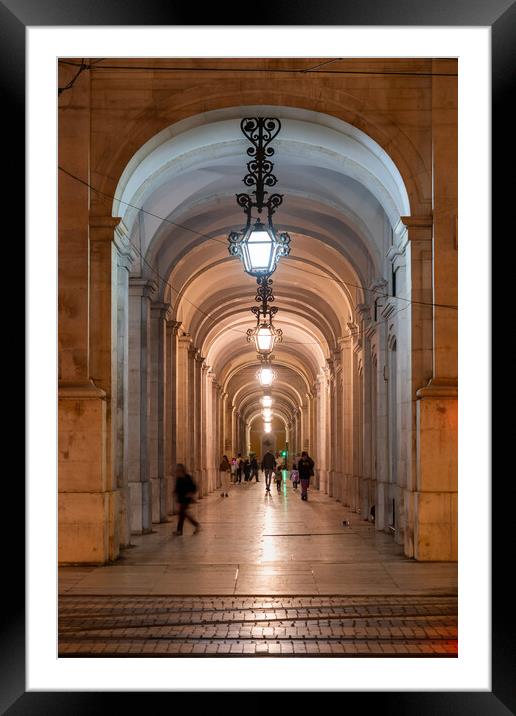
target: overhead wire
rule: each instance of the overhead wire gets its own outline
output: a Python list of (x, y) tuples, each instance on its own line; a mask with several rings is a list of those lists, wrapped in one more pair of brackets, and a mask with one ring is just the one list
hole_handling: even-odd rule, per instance
[[(157, 268), (148, 261), (141, 250), (131, 243), (131, 247), (139, 257), (163, 284), (185, 300), (214, 324), (220, 323), (220, 319), (214, 317), (192, 301), (160, 274)], [(142, 208), (117, 199), (121, 203), (127, 205), (164, 222), (170, 223), (175, 226), (192, 232), (203, 238), (215, 241), (227, 246), (226, 242), (215, 238), (147, 211)], [(87, 182), (72, 174), (59, 165), (60, 170), (72, 178), (98, 193), (111, 199), (115, 199), (115, 197), (97, 189)], [(295, 267), (295, 268), (323, 278), (329, 278), (345, 286), (353, 285), (330, 276)], [(324, 345), (317, 341), (300, 342), (296, 341), (283, 341), (283, 345), (316, 345), (320, 347)], [(404, 299), (409, 303), (391, 314), (390, 319), (407, 308), (413, 302), (432, 306), (440, 304), (431, 304)], [(355, 331), (349, 331), (348, 335), (344, 336), (343, 340), (355, 338), (364, 333), (361, 328)], [(378, 297), (401, 298), (387, 294), (383, 294), (375, 289), (367, 289), (362, 286), (355, 286), (361, 289), (377, 293)], [(226, 328), (228, 332), (236, 333), (240, 336), (248, 336), (246, 331), (233, 328)]]
[[(108, 65), (99, 63), (107, 58), (103, 58), (96, 64), (86, 65), (85, 69), (136, 71), (201, 72), (215, 73), (219, 72), (244, 73), (321, 74), (346, 75), (374, 75), (378, 76), (391, 75), (414, 77), (434, 77), (441, 76), (458, 77), (457, 73), (449, 72), (414, 72), (394, 70), (339, 70), (317, 69), (325, 65), (338, 61), (345, 61), (347, 58), (334, 58), (311, 68), (269, 68), (221, 67), (198, 67), (151, 65)], [(79, 64), (68, 60), (58, 59), (61, 64), (75, 66)]]
[[(159, 220), (195, 234), (201, 238), (219, 243), (227, 247), (227, 242), (200, 231), (158, 215), (143, 208), (130, 203), (101, 190), (63, 168), (59, 165), (58, 169), (73, 179), (87, 187), (98, 194), (110, 199), (115, 200), (122, 204)], [(292, 264), (291, 268), (323, 278), (327, 280), (331, 280), (345, 287), (351, 287), (356, 288), (365, 292), (372, 293), (379, 298), (391, 298), (409, 303), (432, 307), (445, 308), (453, 310), (458, 310), (458, 306), (452, 304), (448, 304), (420, 301), (390, 294), (381, 291), (376, 288), (369, 288), (362, 285), (339, 279), (329, 274), (324, 274), (316, 272), (304, 267), (297, 267)]]

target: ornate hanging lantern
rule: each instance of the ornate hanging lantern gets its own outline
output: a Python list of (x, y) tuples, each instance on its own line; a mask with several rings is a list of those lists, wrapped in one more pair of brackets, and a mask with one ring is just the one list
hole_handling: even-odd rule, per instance
[(251, 312), (256, 316), (257, 324), (255, 328), (247, 330), (247, 342), (254, 340), (257, 352), (260, 355), (266, 356), (271, 354), (276, 342), (282, 342), (282, 330), (274, 327), (272, 319), (279, 309), (268, 305), (274, 300), (272, 289), (272, 279), (265, 277), (257, 279), (258, 288), (255, 300), (261, 301), (261, 306), (255, 306), (251, 308)]
[(271, 408), (272, 406), (272, 397), (269, 395), (264, 395), (261, 399), (261, 403), (263, 408)]
[[(246, 150), (251, 159), (247, 165), (248, 174), (243, 179), (246, 186), (255, 188), (251, 195), (246, 193), (237, 194), (237, 204), (243, 208), (247, 219), (245, 228), (239, 232), (231, 232), (228, 237), (230, 254), (240, 258), (247, 273), (257, 278), (269, 276), (275, 270), (280, 257), (288, 255), (290, 251), (290, 236), (285, 232), (277, 234), (272, 222), (272, 214), (282, 204), (283, 196), (276, 193), (271, 194), (265, 189), (276, 185), (278, 179), (272, 172), (274, 165), (270, 158), (275, 152), (269, 145), (281, 130), (281, 121), (276, 118), (244, 118), (240, 125), (243, 134), (253, 145)], [(261, 215), (264, 208), (267, 210), (267, 219), (262, 221), (262, 216), (252, 218), (253, 207)]]
[(272, 364), (269, 357), (267, 358), (263, 358), (260, 368), (257, 373), (256, 376), (260, 383), (261, 387), (270, 387), (276, 377), (276, 373), (273, 369)]

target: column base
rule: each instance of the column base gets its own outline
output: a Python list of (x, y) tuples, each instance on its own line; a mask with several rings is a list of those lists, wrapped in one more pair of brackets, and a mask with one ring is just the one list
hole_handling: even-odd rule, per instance
[(105, 564), (118, 558), (119, 554), (118, 529), (119, 499), (118, 492), (82, 493), (78, 492), (68, 493), (60, 492), (58, 502), (59, 527), (58, 548), (58, 556), (59, 564), (93, 564), (98, 565)]
[(458, 504), (457, 484), (458, 478), (458, 404), (457, 383), (456, 379), (432, 379), (428, 385), (417, 391), (417, 487), (414, 497), (414, 558), (423, 561), (456, 561), (458, 552), (457, 538)]
[(120, 534), (120, 503), (118, 490), (109, 490), (106, 462), (106, 394), (91, 381), (78, 384), (60, 384), (58, 391), (58, 511), (58, 559), (60, 564), (103, 564), (118, 558)]
[(152, 532), (151, 509), (151, 486), (149, 480), (144, 482), (129, 482), (130, 502), (130, 528), (131, 534), (138, 535)]
[(414, 517), (415, 521), (414, 540), (414, 556), (417, 561), (457, 561), (458, 555), (457, 522), (457, 493), (422, 492), (414, 494)]

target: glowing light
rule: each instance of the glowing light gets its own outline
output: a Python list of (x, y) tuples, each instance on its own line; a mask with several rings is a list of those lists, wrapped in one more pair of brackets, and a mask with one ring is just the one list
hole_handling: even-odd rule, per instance
[(261, 401), (263, 408), (271, 408), (272, 404), (272, 397), (267, 395), (266, 395), (262, 397)]
[(262, 386), (268, 386), (272, 385), (274, 378), (274, 372), (271, 367), (261, 367), (259, 371), (259, 381)]
[(271, 408), (264, 408), (262, 411), (262, 413), (263, 417), (266, 422), (270, 422), (272, 419), (272, 413)]

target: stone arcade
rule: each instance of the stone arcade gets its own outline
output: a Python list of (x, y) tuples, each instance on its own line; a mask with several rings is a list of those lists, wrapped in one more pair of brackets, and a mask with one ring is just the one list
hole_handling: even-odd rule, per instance
[[(144, 534), (174, 513), (172, 490), (176, 462), (187, 463), (205, 498), (221, 484), (218, 468), (222, 454), (248, 453), (260, 409), (256, 354), (245, 338), (256, 284), (227, 252), (227, 234), (243, 224), (234, 194), (240, 190), (246, 145), (238, 126), (244, 116), (279, 116), (283, 130), (275, 142), (278, 189), (286, 198), (275, 216), (276, 227), (292, 236), (291, 252), (274, 273), (275, 296), (281, 309), (275, 322), (285, 336), (274, 352), (278, 377), (273, 386), (275, 428), (288, 442), (291, 456), (307, 448), (316, 462), (315, 487), (367, 519), (374, 504), (377, 530), (389, 532), (407, 556), (424, 561), (457, 560), (457, 82), (455, 60), (347, 60), (347, 66), (380, 74), (326, 75), (266, 72), (275, 67), (302, 69), (318, 62), (307, 60), (174, 60), (174, 66), (220, 67), (221, 72), (87, 69), (59, 99), (59, 357), (59, 563), (102, 564), (116, 559), (133, 534)], [(221, 70), (238, 64), (265, 71), (232, 74)], [(68, 82), (75, 68), (61, 64), (60, 86)], [(382, 75), (381, 70), (395, 66), (413, 75)], [(110, 66), (138, 67), (138, 60), (111, 61)], [(152, 65), (166, 67), (167, 60), (155, 59)]]

